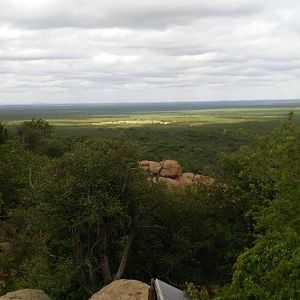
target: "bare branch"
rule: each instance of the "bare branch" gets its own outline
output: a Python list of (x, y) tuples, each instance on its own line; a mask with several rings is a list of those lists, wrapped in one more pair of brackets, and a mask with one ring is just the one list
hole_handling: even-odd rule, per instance
[(139, 225), (138, 228), (157, 228), (161, 229), (166, 228), (164, 226), (154, 225)]
[(28, 167), (28, 172), (29, 170), (28, 178), (29, 184), (31, 188), (33, 188), (32, 177), (32, 169), (29, 165)]

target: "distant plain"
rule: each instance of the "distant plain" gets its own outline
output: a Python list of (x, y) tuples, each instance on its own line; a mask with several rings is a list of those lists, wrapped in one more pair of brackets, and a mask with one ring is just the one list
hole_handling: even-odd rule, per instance
[(277, 122), (284, 118), (288, 112), (294, 111), (296, 120), (300, 119), (300, 101), (293, 101), (289, 102), (255, 101), (212, 102), (178, 103), (155, 103), (133, 104), (105, 104), (43, 105), (0, 105), (0, 119), (8, 125), (16, 125), (24, 121), (33, 118), (42, 118), (48, 121), (55, 126), (64, 127), (68, 126), (75, 127), (97, 127), (101, 126), (110, 127), (121, 127), (154, 126), (200, 126), (204, 125), (233, 124), (260, 122)]
[(221, 152), (233, 152), (243, 145), (251, 144), (256, 135), (268, 134), (273, 130), (280, 127), (289, 112), (294, 111), (294, 120), (299, 126), (300, 122), (300, 101), (284, 102), (247, 102), (242, 101), (236, 102), (160, 103), (128, 104), (112, 104), (50, 105), (10, 106), (0, 106), (0, 119), (13, 131), (21, 122), (35, 118), (41, 118), (50, 122), (54, 129), (54, 135), (59, 138), (72, 140), (90, 138), (100, 138), (105, 139), (118, 138), (121, 133), (129, 139), (135, 141), (140, 150), (141, 159), (146, 159), (159, 161), (165, 159), (173, 159), (178, 160), (186, 171), (198, 172), (214, 176), (218, 168), (218, 157)]

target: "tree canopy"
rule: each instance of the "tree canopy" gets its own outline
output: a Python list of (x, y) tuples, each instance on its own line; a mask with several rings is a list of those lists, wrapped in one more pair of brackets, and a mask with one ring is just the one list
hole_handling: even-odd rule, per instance
[[(55, 138), (49, 122), (34, 119), (23, 123), (18, 129), (20, 139), (9, 133), (4, 125), (0, 123), (0, 292), (20, 288), (42, 288), (54, 299), (85, 299), (109, 282), (125, 277), (149, 282), (151, 278), (158, 278), (183, 288), (188, 281), (187, 292), (198, 299), (298, 299), (300, 295), (299, 287), (300, 269), (300, 207), (299, 203), (300, 187), (300, 130), (294, 125), (292, 112), (280, 129), (258, 138), (235, 152), (219, 154), (220, 170), (215, 184), (210, 188), (196, 184), (182, 189), (170, 189), (162, 184), (149, 182), (147, 174), (138, 167), (142, 147), (123, 134), (105, 139), (87, 139), (67, 141)], [(5, 246), (12, 251), (4, 251)]]

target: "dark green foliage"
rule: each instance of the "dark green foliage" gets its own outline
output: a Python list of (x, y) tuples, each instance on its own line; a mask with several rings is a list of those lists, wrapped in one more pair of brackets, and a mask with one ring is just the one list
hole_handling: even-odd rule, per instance
[(191, 298), (195, 300), (197, 299), (202, 300), (209, 300), (210, 298), (208, 291), (204, 288), (200, 289), (196, 287), (193, 283), (188, 283), (184, 290), (185, 294), (189, 296)]
[[(148, 282), (154, 277), (182, 286), (187, 282), (192, 282), (187, 289), (193, 297), (203, 299), (213, 296), (218, 288), (217, 299), (299, 299), (300, 219), (299, 193), (300, 163), (299, 130), (293, 125), (293, 114), (288, 119), (278, 131), (256, 139), (243, 133), (222, 128), (150, 127), (123, 130), (127, 135), (113, 135), (120, 130), (98, 129), (96, 139), (60, 140), (53, 138), (51, 128), (45, 120), (34, 120), (24, 123), (20, 128), (22, 145), (14, 140), (7, 140), (7, 132), (0, 147), (0, 202), (1, 206), (0, 241), (10, 239), (13, 243), (14, 251), (10, 253), (0, 253), (0, 276), (5, 273), (6, 290), (21, 288), (42, 288), (55, 299), (88, 299), (89, 295), (110, 281), (121, 277), (138, 279)], [(198, 186), (171, 192), (161, 184), (150, 185), (144, 174), (137, 166), (138, 159), (162, 160), (166, 158), (178, 159), (184, 166), (186, 171), (205, 171), (220, 179), (211, 189)], [(219, 151), (226, 152), (220, 155), (221, 165), (217, 165), (216, 158)], [(239, 151), (233, 152), (243, 145)]]
[(286, 123), (272, 136), (260, 140), (257, 146), (253, 149), (243, 149), (243, 157), (247, 160), (250, 155), (252, 161), (248, 160), (247, 167), (243, 166), (244, 161), (240, 161), (243, 172), (239, 171), (239, 193), (241, 201), (248, 199), (252, 201), (247, 206), (243, 205), (255, 223), (254, 229), (258, 235), (255, 246), (241, 254), (237, 261), (232, 283), (229, 287), (225, 289), (221, 297), (223, 299), (299, 299), (300, 295), (300, 237), (300, 224), (299, 220), (300, 210), (299, 200), (300, 190), (299, 182), (300, 174), (300, 139), (299, 130), (292, 124), (292, 113)]
[(33, 119), (30, 121), (26, 121), (21, 124), (17, 129), (18, 134), (20, 138), (22, 145), (26, 148), (36, 153), (41, 154), (45, 154), (50, 157), (61, 157), (69, 148), (68, 142), (57, 139), (53, 137), (52, 133), (53, 129), (47, 121), (40, 119)]
[[(20, 242), (27, 247), (27, 252), (19, 263), (19, 276), (15, 278), (15, 287), (32, 287), (44, 289), (56, 299), (62, 299), (63, 295), (70, 295), (73, 289), (95, 290), (103, 285), (104, 279), (101, 269), (100, 240), (99, 231), (106, 226), (108, 231), (107, 240), (107, 248), (110, 267), (114, 275), (118, 269), (125, 243), (134, 227), (136, 237), (133, 243), (124, 276), (148, 281), (153, 277), (159, 277), (167, 281), (174, 281), (182, 285), (185, 281), (193, 281), (202, 285), (213, 285), (218, 282), (226, 282), (231, 275), (231, 266), (247, 240), (242, 217), (230, 201), (232, 195), (224, 191), (222, 184), (208, 191), (200, 186), (178, 192), (171, 192), (163, 186), (158, 185), (150, 186), (142, 172), (136, 167), (137, 159), (135, 147), (121, 136), (112, 141), (84, 141), (76, 144), (73, 150), (43, 169), (33, 184), (34, 188), (29, 199), (32, 204), (25, 212), (22, 208), (14, 211), (15, 220), (26, 218), (26, 225), (19, 236)], [(90, 279), (83, 279), (80, 274)], [(72, 296), (75, 300), (79, 294)]]
[(270, 232), (259, 239), (254, 247), (244, 252), (238, 259), (231, 286), (225, 291), (221, 299), (286, 299), (300, 299), (300, 241), (299, 234), (292, 231), (287, 231), (283, 233)]
[(4, 217), (9, 209), (14, 208), (20, 205), (21, 203), (22, 196), (27, 193), (30, 186), (30, 181), (32, 174), (32, 168), (38, 163), (31, 153), (23, 148), (18, 142), (12, 140), (0, 146), (0, 191), (2, 199), (2, 217)]
[(0, 122), (0, 145), (5, 143), (7, 141), (8, 137), (8, 131), (6, 127)]
[[(231, 276), (231, 268), (239, 253), (247, 243), (247, 236), (242, 217), (230, 201), (230, 194), (224, 191), (224, 186), (217, 186), (209, 191), (200, 186), (168, 195), (162, 199), (153, 216), (157, 225), (163, 227), (154, 229), (146, 235), (139, 238), (139, 243), (134, 246), (135, 259), (128, 266), (138, 277), (148, 281), (152, 276), (181, 285), (188, 281), (205, 286), (228, 281)], [(138, 266), (143, 265), (143, 270)]]
[(137, 158), (135, 154), (135, 147), (121, 136), (114, 141), (87, 141), (75, 145), (73, 151), (54, 161), (48, 167), (43, 170), (38, 179), (34, 184), (33, 199), (36, 203), (27, 213), (30, 229), (30, 234), (35, 237), (40, 237), (40, 248), (23, 262), (23, 278), (19, 281), (22, 286), (35, 286), (46, 290), (53, 295), (52, 289), (57, 288), (63, 293), (68, 294), (75, 283), (90, 294), (98, 290), (104, 282), (112, 280), (111, 272), (117, 276), (117, 272), (120, 267), (127, 240), (136, 235), (148, 223), (144, 216), (150, 214), (152, 205), (151, 199), (158, 199), (156, 189), (151, 187), (146, 180), (145, 175), (137, 166)]
[[(26, 239), (20, 241), (20, 235), (24, 229), (26, 210), (31, 206), (31, 202), (28, 197), (33, 190), (32, 182), (35, 179), (39, 169), (47, 163), (47, 158), (38, 156), (23, 148), (17, 141), (11, 140), (0, 146), (0, 242), (8, 242), (12, 244), (13, 248), (13, 252), (1, 252), (0, 246), (0, 279), (5, 281), (7, 289), (12, 289), (20, 271), (19, 266), (20, 261), (27, 255), (26, 251), (28, 250)], [(16, 215), (16, 211), (20, 211), (20, 215)]]
[(225, 131), (223, 126), (211, 126), (191, 127), (187, 125), (181, 126), (164, 126), (154, 125), (134, 128), (97, 128), (89, 127), (55, 127), (54, 135), (58, 137), (63, 138), (71, 136), (75, 138), (85, 139), (91, 137), (99, 139), (108, 139), (112, 136), (120, 134), (124, 134), (127, 139), (135, 141), (139, 146), (139, 160), (150, 160), (159, 161), (167, 159), (173, 159), (179, 161), (185, 171), (190, 172), (197, 172), (213, 176), (217, 176), (219, 171), (217, 156), (219, 152), (230, 152), (238, 150), (240, 146), (252, 141), (251, 135), (241, 135), (237, 127), (232, 127)]
[(50, 137), (52, 132), (52, 128), (47, 121), (45, 121), (41, 119), (36, 119), (34, 118), (30, 121), (26, 121), (21, 124), (18, 128), (18, 133), (20, 137), (22, 144), (26, 146), (28, 148), (32, 150), (36, 150), (35, 149), (41, 142), (44, 138), (48, 138)]

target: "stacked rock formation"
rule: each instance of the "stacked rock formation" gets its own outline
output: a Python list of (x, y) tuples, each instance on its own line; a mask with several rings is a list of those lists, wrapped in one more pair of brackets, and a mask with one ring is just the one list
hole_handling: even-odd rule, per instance
[(144, 160), (146, 161), (139, 161), (139, 164), (142, 169), (149, 172), (149, 179), (153, 182), (162, 182), (166, 183), (170, 187), (184, 187), (191, 184), (197, 184), (195, 183), (201, 184), (207, 187), (211, 187), (214, 183), (214, 179), (210, 177), (198, 174), (188, 173), (182, 173), (182, 169), (178, 161), (174, 160), (166, 160), (159, 162)]

